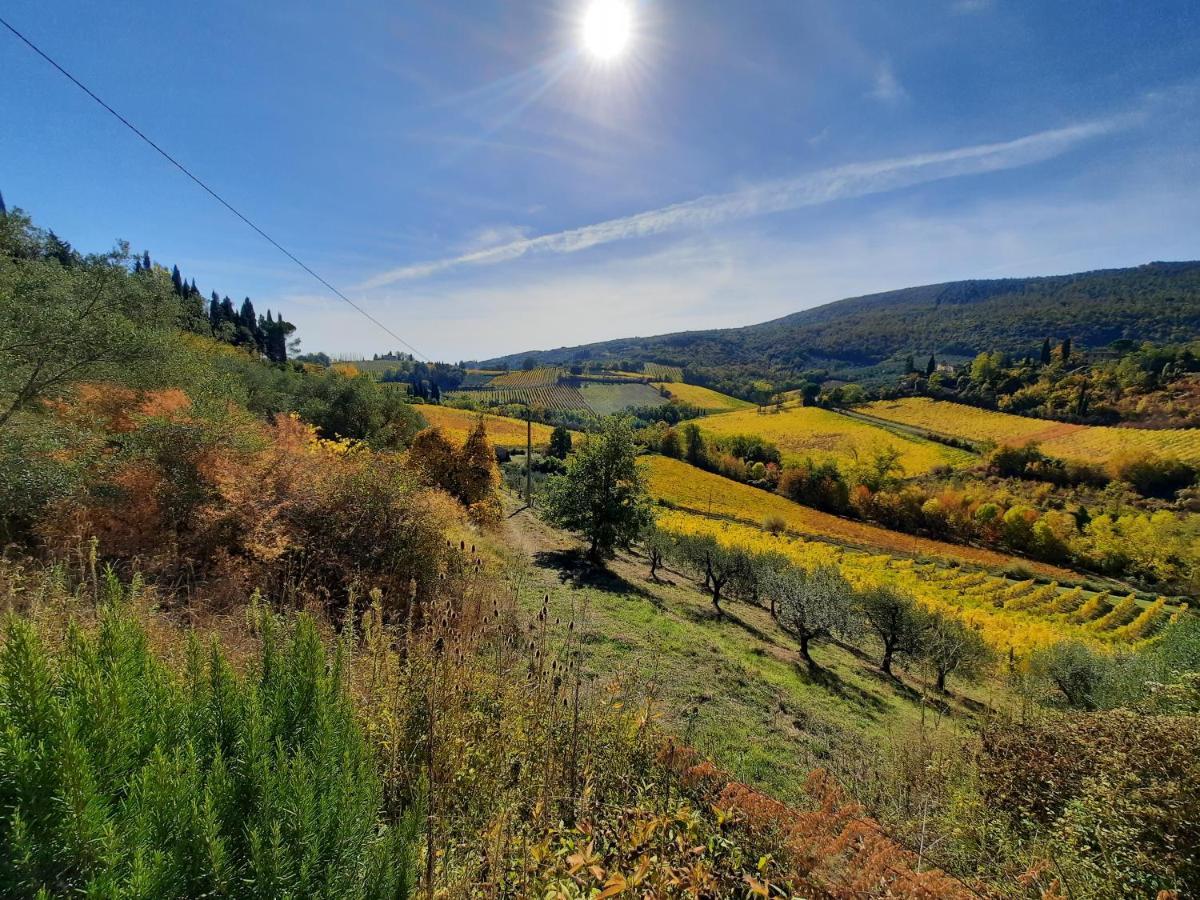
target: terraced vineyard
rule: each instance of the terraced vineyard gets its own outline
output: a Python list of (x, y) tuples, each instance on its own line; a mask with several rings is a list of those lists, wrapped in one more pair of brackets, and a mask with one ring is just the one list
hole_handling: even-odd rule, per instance
[[(415, 407), (431, 427), (441, 427), (451, 439), (461, 443), (467, 436), (481, 414), (477, 412), (430, 404)], [(526, 442), (526, 424), (523, 420), (484, 414), (485, 426), (489, 437), (494, 445), (504, 447), (524, 447)], [(532, 426), (532, 440), (535, 447), (543, 447), (548, 443), (552, 428), (536, 421)]]
[(879, 426), (820, 408), (794, 406), (777, 413), (760, 413), (756, 408), (706, 417), (699, 423), (702, 431), (711, 436), (726, 436), (740, 434), (756, 434), (779, 446), (786, 462), (799, 462), (808, 457), (814, 460), (832, 459), (841, 466), (859, 460), (867, 461), (874, 450), (891, 446), (901, 451), (900, 461), (907, 476), (921, 475), (939, 466), (966, 466), (977, 460), (973, 454), (925, 439), (896, 433), (883, 426)]
[(1151, 453), (1163, 456), (1172, 456), (1191, 463), (1200, 462), (1200, 429), (1157, 430), (1079, 425), (1036, 419), (925, 398), (904, 398), (899, 400), (874, 402), (861, 407), (861, 411), (877, 418), (973, 441), (1022, 446), (1035, 441), (1050, 456), (1102, 464), (1123, 453)]
[(683, 383), (683, 371), (681, 367), (665, 365), (654, 363), (645, 363), (643, 366), (643, 374), (656, 381), (678, 383)]
[(754, 404), (701, 386), (666, 381), (654, 382), (654, 387), (666, 389), (670, 394), (672, 400), (691, 405), (712, 413), (722, 413), (753, 408)]
[(488, 386), (466, 391), (457, 391), (447, 394), (448, 398), (462, 397), (484, 405), (499, 405), (513, 403), (522, 403), (538, 408), (554, 411), (591, 411), (582, 394), (575, 388), (561, 383), (542, 387), (510, 388)]
[(546, 387), (556, 385), (561, 377), (566, 374), (564, 369), (557, 367), (541, 367), (526, 371), (517, 371), (507, 372), (496, 376), (488, 383), (488, 387), (501, 388), (515, 388)]
[(1045, 577), (1064, 579), (1072, 577), (1069, 571), (1051, 565), (1025, 560), (995, 551), (958, 545), (910, 535), (839, 517), (794, 503), (781, 496), (710, 473), (678, 460), (656, 455), (644, 457), (640, 462), (646, 474), (651, 495), (676, 507), (704, 515), (728, 518), (760, 528), (768, 516), (782, 520), (787, 530), (798, 535), (850, 545), (872, 551), (912, 557), (927, 557), (997, 569), (1020, 565)]
[[(981, 572), (848, 549), (830, 543), (768, 533), (748, 525), (721, 521), (680, 510), (659, 513), (658, 525), (670, 532), (709, 534), (730, 545), (782, 553), (802, 566), (835, 565), (856, 588), (885, 584), (904, 590), (929, 608), (949, 612), (980, 631), (981, 636), (1000, 653), (1024, 659), (1033, 649), (1073, 638), (1102, 648), (1129, 646), (1156, 634), (1179, 610), (1170, 609), (1163, 598), (1143, 607), (1131, 596), (1111, 604), (1105, 594), (1088, 598), (1080, 588), (1064, 590), (1055, 583), (1039, 586), (1033, 580), (1015, 581)], [(1078, 611), (1091, 606), (1083, 618)]]

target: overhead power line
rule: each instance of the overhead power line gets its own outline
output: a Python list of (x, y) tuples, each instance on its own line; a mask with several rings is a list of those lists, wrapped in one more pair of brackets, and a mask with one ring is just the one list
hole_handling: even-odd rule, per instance
[(261, 228), (120, 113), (102, 99), (0, 15), (0, 23), (25, 44), (115, 118), (239, 219), (336, 296), (417, 356), (429, 361), (428, 357), (351, 299)]

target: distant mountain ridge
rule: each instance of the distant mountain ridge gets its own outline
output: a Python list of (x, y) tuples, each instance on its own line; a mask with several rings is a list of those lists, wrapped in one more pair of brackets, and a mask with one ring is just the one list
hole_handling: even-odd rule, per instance
[(1200, 336), (1200, 261), (1154, 262), (1131, 268), (1100, 270), (1066, 275), (960, 281), (918, 286), (836, 301), (756, 325), (615, 340), (498, 357), (485, 363), (518, 365), (530, 356), (542, 365), (613, 359), (681, 365), (715, 382), (759, 377), (783, 382), (805, 370), (874, 367), (907, 354), (970, 356), (986, 349), (1035, 354), (1044, 338), (1071, 337), (1079, 346), (1098, 347), (1119, 339), (1161, 342), (1189, 340)]

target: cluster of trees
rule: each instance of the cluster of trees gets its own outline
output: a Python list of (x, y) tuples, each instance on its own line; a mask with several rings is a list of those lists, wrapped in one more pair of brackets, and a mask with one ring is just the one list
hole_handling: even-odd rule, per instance
[(1083, 352), (1067, 338), (1057, 343), (1044, 339), (1040, 349), (1020, 355), (995, 349), (978, 353), (971, 362), (958, 366), (936, 366), (916, 367), (910, 356), (899, 384), (873, 392), (883, 398), (904, 394), (925, 395), (1029, 416), (1089, 424), (1135, 423), (1158, 427), (1192, 427), (1199, 421), (1190, 376), (1200, 371), (1200, 341), (1159, 344), (1121, 339), (1100, 350)]
[[(289, 339), (297, 328), (281, 316), (275, 317), (269, 309), (265, 317), (256, 314), (250, 298), (246, 297), (237, 309), (229, 296), (222, 297), (213, 290), (206, 305), (193, 277), (189, 283), (182, 275), (176, 264), (171, 270), (170, 279), (172, 292), (179, 298), (183, 316), (182, 327), (193, 332), (210, 335), (217, 340), (236, 346), (276, 363), (284, 363), (288, 360)], [(138, 276), (157, 277), (165, 270), (153, 264), (147, 250), (140, 257), (134, 256), (133, 273)]]
[[(407, 384), (410, 395), (432, 402), (440, 402), (442, 392), (455, 390), (461, 385), (466, 377), (466, 370), (460, 365), (437, 362), (426, 363), (410, 357), (398, 360), (399, 364), (394, 368), (389, 367), (380, 375), (380, 379), (385, 382)], [(394, 357), (381, 357), (389, 360)]]
[(993, 655), (980, 634), (953, 616), (926, 609), (911, 597), (886, 585), (856, 588), (833, 566), (819, 566), (810, 569), (795, 565), (780, 553), (725, 544), (710, 534), (679, 534), (650, 528), (643, 540), (652, 579), (664, 565), (674, 565), (701, 581), (719, 615), (723, 598), (735, 597), (767, 608), (778, 623), (797, 640), (801, 657), (813, 673), (821, 670), (810, 651), (815, 643), (834, 640), (859, 646), (867, 636), (878, 646), (880, 671), (892, 676), (894, 663), (902, 659), (928, 667), (938, 691), (944, 691), (950, 674), (971, 677), (988, 667)]
[(757, 435), (748, 434), (711, 437), (704, 435), (694, 422), (685, 422), (677, 428), (661, 421), (637, 432), (636, 438), (640, 445), (668, 457), (685, 460), (690, 464), (741, 482), (752, 483), (772, 488), (777, 484), (781, 470), (781, 454), (776, 446)]
[(288, 339), (296, 330), (294, 325), (284, 320), (281, 316), (274, 318), (270, 309), (265, 316), (257, 316), (250, 298), (246, 297), (237, 311), (228, 297), (220, 299), (215, 291), (211, 295), (208, 310), (208, 321), (213, 336), (228, 343), (249, 349), (275, 363), (285, 363), (288, 358)]

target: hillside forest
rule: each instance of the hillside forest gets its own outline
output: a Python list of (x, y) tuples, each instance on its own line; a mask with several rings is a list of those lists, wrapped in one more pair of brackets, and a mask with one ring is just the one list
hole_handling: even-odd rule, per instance
[(0, 862), (0, 895), (15, 897), (472, 897), (1185, 898), (1200, 891), (1200, 519), (1196, 263), (922, 288), (845, 301), (729, 335), (692, 334), (528, 354), (487, 363), (422, 361), (393, 350), (355, 361), (301, 352), (286, 312), (233, 301), (128, 245), (84, 254), (16, 208), (0, 213)]

